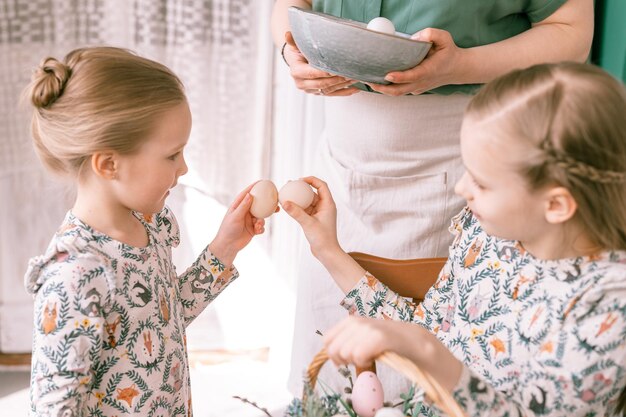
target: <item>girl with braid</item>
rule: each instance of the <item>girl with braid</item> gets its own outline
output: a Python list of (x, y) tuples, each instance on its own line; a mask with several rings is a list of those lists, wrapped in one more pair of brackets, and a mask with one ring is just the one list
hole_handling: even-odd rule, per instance
[(76, 200), (43, 255), (31, 259), (26, 276), (26, 287), (35, 297), (31, 385), (31, 416), (191, 416), (191, 395), (185, 329), (239, 274), (233, 265), (235, 256), (254, 236), (264, 232), (264, 220), (252, 217), (249, 212), (252, 201), (248, 188), (242, 191), (228, 210), (214, 239), (185, 272), (177, 273), (170, 255), (179, 242), (179, 229), (175, 218), (164, 202), (187, 168), (183, 152), (190, 134), (191, 115), (181, 81), (167, 67), (119, 48), (98, 47), (73, 50), (62, 61), (47, 57), (36, 70), (26, 94), (33, 107), (32, 133), (36, 150), (46, 168), (71, 180), (76, 184)]
[(323, 329), (325, 346), (334, 363), (367, 366), (383, 351), (394, 351), (406, 357), (431, 374), (455, 398), (469, 416), (585, 416), (624, 415), (626, 408), (626, 187), (626, 92), (624, 85), (599, 68), (586, 64), (563, 63), (539, 65), (504, 75), (485, 85), (469, 104), (461, 129), (461, 151), (466, 170), (455, 191), (467, 201), (466, 207), (452, 219), (450, 230), (454, 238), (446, 265), (420, 305), (412, 304), (375, 279), (342, 250), (336, 238), (336, 209), (327, 184), (312, 176), (307, 181), (318, 189), (319, 201), (305, 212), (291, 203), (282, 206), (302, 227), (313, 252), (346, 294), (341, 303), (352, 315), (331, 329)]

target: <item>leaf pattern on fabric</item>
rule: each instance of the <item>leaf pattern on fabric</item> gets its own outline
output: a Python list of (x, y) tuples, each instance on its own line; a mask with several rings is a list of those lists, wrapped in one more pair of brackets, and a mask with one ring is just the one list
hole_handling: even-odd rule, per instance
[(25, 278), (27, 290), (35, 296), (32, 369), (31, 376), (31, 416), (106, 416), (191, 415), (191, 396), (185, 332), (186, 326), (224, 289), (239, 276), (234, 267), (227, 268), (206, 248), (186, 272), (178, 276), (171, 259), (171, 249), (179, 244), (179, 228), (173, 215), (166, 206), (162, 212), (151, 216), (136, 215), (148, 232), (149, 244), (142, 248), (128, 246), (94, 230), (69, 213), (52, 240), (44, 255), (31, 259)]
[(466, 367), (453, 395), (470, 416), (531, 416), (612, 415), (617, 398), (626, 385), (626, 251), (607, 251), (591, 256), (549, 261), (536, 259), (517, 242), (487, 235), (469, 209), (465, 209), (453, 218), (450, 230), (455, 236), (447, 262), (422, 304), (416, 305), (398, 295), (367, 273), (346, 296), (342, 304), (351, 314), (413, 322), (430, 330)]

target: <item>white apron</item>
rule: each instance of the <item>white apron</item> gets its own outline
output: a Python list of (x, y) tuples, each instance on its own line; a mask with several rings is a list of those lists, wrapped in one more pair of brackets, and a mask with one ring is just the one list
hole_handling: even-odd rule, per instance
[[(415, 96), (391, 97), (378, 94), (359, 93), (351, 97), (325, 98), (325, 128), (313, 174), (327, 182), (337, 205), (339, 242), (345, 251), (358, 251), (395, 259), (446, 256), (451, 239), (447, 227), (451, 217), (462, 208), (463, 200), (454, 194), (454, 186), (464, 171), (460, 157), (459, 133), (464, 109), (471, 96), (459, 94), (445, 96), (430, 94)], [(311, 254), (308, 246), (301, 250), (291, 372), (289, 384), (294, 395), (301, 395), (302, 377), (310, 361), (323, 345), (316, 329), (323, 333), (348, 315), (339, 304), (344, 295), (323, 267)], [(379, 365), (379, 375), (382, 379), (386, 400), (391, 400), (407, 386), (402, 376)], [(326, 364), (319, 378), (334, 388), (346, 386), (346, 380), (339, 375), (332, 364)]]

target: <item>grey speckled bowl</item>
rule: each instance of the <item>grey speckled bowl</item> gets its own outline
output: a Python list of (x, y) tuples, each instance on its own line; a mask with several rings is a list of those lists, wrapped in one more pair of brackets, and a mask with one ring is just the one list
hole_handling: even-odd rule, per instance
[(389, 84), (384, 78), (386, 74), (392, 71), (401, 71), (414, 67), (423, 60), (431, 47), (431, 43), (409, 39), (409, 35), (398, 32), (393, 35), (373, 31), (366, 28), (367, 24), (322, 13), (290, 6), (288, 13), (292, 33), (297, 46), (312, 66), (324, 71), (360, 81)]

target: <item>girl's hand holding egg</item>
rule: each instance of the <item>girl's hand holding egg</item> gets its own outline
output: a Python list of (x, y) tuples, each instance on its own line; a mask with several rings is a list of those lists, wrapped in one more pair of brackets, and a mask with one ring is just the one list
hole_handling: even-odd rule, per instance
[(260, 219), (269, 217), (277, 211), (278, 203), (282, 205), (287, 201), (291, 201), (303, 209), (307, 209), (314, 202), (315, 193), (309, 184), (302, 180), (289, 181), (283, 186), (279, 193), (273, 182), (269, 180), (260, 180), (251, 188), (250, 193), (253, 198), (252, 205), (249, 212), (255, 217)]
[(336, 225), (336, 208), (327, 184), (315, 177), (307, 177), (302, 179), (287, 182), (278, 193), (275, 186), (270, 180), (262, 180), (258, 182), (251, 188), (250, 194), (253, 198), (249, 213), (257, 219), (264, 219), (277, 211), (278, 199), (284, 210), (300, 224), (315, 256), (322, 249), (341, 249), (337, 240)]
[(209, 245), (210, 250), (220, 261), (226, 265), (231, 265), (237, 253), (247, 245), (254, 236), (264, 233), (265, 219), (256, 217), (252, 213), (252, 207), (254, 200), (252, 193), (253, 187), (259, 183), (249, 186), (238, 194), (228, 209), (225, 215), (214, 239)]
[[(336, 226), (336, 207), (334, 201), (326, 183), (316, 177), (310, 176), (300, 180), (317, 191), (313, 193), (313, 200), (310, 205), (306, 210), (301, 208), (298, 204), (288, 200), (282, 199), (282, 208), (295, 220), (299, 223), (309, 243), (314, 256), (318, 257), (322, 251), (330, 252), (341, 249), (337, 239)], [(301, 204), (308, 204), (308, 200)]]

